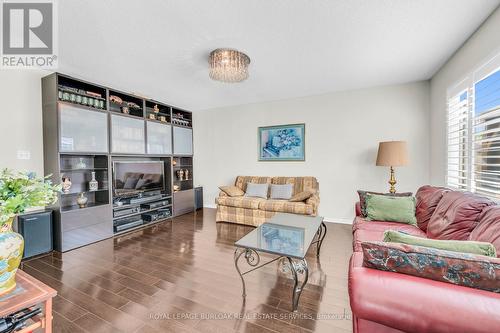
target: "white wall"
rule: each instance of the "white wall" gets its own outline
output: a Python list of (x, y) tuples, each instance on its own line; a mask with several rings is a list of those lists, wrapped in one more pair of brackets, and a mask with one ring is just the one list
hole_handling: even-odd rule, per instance
[[(429, 82), (418, 82), (409, 84), (335, 93), (302, 98), (201, 111), (194, 113), (195, 169), (196, 183), (204, 186), (204, 203), (208, 206), (213, 205), (218, 192), (218, 186), (232, 184), (237, 175), (301, 176), (308, 175), (316, 176), (320, 183), (321, 199), (320, 214), (330, 219), (349, 221), (353, 215), (354, 203), (357, 199), (356, 189), (363, 189), (383, 191), (388, 190), (388, 168), (374, 166), (379, 141), (392, 140), (407, 140), (411, 165), (397, 170), (398, 190), (413, 191), (429, 181)], [(291, 123), (306, 123), (306, 162), (258, 162), (257, 127)]]
[[(33, 171), (39, 175), (43, 175), (43, 145), (42, 122), (41, 77), (48, 75), (48, 72), (40, 70), (0, 70), (0, 132), (1, 136), (0, 161), (0, 168), (10, 168), (18, 170)], [(29, 151), (31, 156), (29, 160), (17, 159), (17, 150)]]
[(430, 175), (431, 183), (438, 185), (445, 185), (446, 167), (447, 160), (446, 143), (446, 101), (447, 89), (460, 81), (478, 66), (488, 60), (495, 54), (500, 52), (500, 8), (498, 8), (469, 39), (448, 61), (431, 79), (431, 136)]

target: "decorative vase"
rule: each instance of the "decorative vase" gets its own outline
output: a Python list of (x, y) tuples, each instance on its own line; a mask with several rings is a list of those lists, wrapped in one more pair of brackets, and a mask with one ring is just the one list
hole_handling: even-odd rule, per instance
[(86, 169), (86, 165), (85, 158), (81, 158), (83, 157), (79, 158), (79, 162), (76, 164), (76, 168), (79, 169)]
[(0, 296), (13, 290), (16, 286), (15, 277), (18, 268), (22, 258), (24, 247), (24, 240), (22, 236), (12, 230), (12, 225), (14, 218), (13, 217), (0, 227)]
[(81, 193), (80, 193), (76, 201), (80, 208), (85, 208), (87, 204), (88, 200), (88, 199), (83, 192)]
[(184, 176), (184, 172), (181, 168), (180, 170), (177, 170), (177, 176), (178, 180), (183, 180)]
[(189, 169), (185, 169), (184, 172), (184, 174), (185, 180), (189, 180), (189, 173), (190, 175)]
[(62, 188), (64, 193), (69, 193), (70, 189), (72, 185), (71, 179), (68, 177), (62, 177)]
[(89, 191), (97, 191), (98, 189), (98, 182), (95, 178), (95, 172), (91, 172), (92, 176), (92, 178), (90, 182), (89, 183)]

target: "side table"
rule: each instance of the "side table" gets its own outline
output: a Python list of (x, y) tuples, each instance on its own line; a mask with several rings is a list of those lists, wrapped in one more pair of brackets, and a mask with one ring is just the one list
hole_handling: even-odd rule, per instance
[(0, 317), (5, 317), (23, 309), (43, 304), (43, 310), (42, 314), (32, 318), (32, 323), (15, 333), (21, 333), (30, 332), (42, 327), (44, 333), (52, 333), (52, 298), (56, 296), (57, 292), (53, 289), (32, 277), (28, 274), (18, 269), (16, 276), (16, 286), (14, 290), (9, 293), (0, 296)]

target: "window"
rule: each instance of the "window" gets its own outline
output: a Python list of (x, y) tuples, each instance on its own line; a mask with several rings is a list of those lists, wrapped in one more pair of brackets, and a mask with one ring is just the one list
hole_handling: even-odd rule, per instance
[(474, 192), (491, 197), (500, 199), (500, 55), (476, 71), (467, 79), (448, 91), (448, 100), (447, 107), (448, 111), (447, 134), (448, 155), (447, 160), (447, 183), (449, 187)]

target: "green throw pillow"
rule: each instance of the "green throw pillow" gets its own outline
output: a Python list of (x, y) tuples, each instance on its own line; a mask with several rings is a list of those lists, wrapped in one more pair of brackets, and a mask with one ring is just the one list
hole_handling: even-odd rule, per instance
[(391, 222), (400, 222), (417, 226), (415, 214), (415, 197), (396, 197), (372, 194), (366, 194), (366, 205), (367, 219), (370, 220), (386, 221)]
[(450, 251), (488, 256), (492, 257), (496, 257), (496, 250), (493, 244), (485, 242), (453, 240), (437, 240), (414, 236), (402, 232), (391, 230), (387, 230), (384, 234), (383, 242), (400, 243), (411, 245), (421, 246)]

